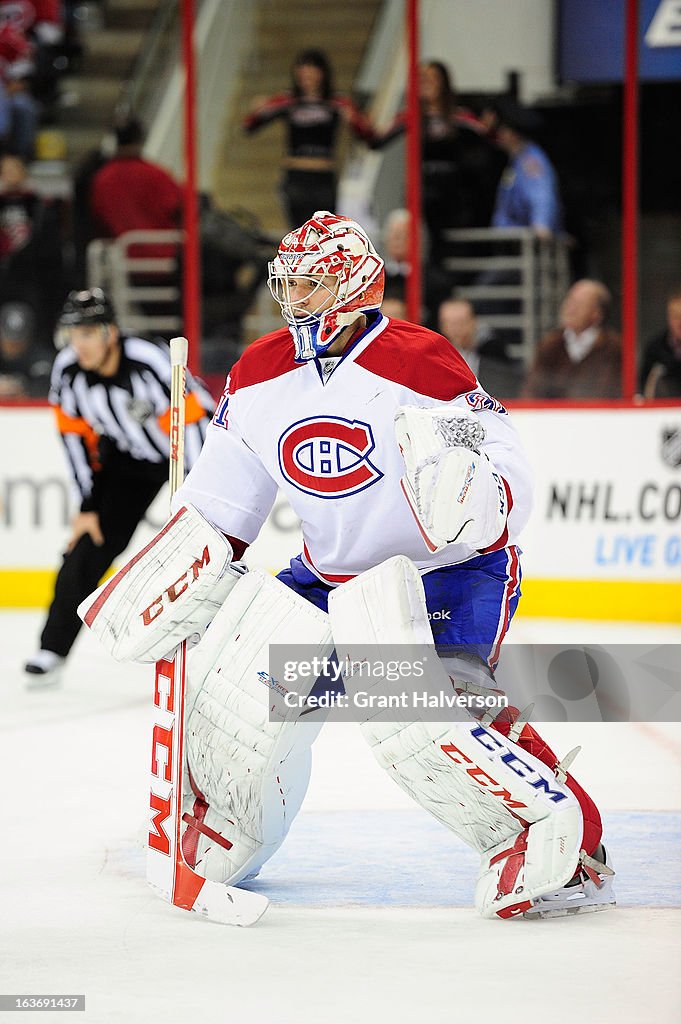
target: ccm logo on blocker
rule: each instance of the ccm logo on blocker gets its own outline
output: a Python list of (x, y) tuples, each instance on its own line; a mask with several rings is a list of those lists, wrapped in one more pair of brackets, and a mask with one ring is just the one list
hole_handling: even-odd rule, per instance
[[(189, 585), (198, 579), (201, 569), (210, 564), (210, 555), (208, 546), (206, 544), (200, 557), (194, 560), (185, 572), (172, 584), (156, 598), (151, 603), (141, 614), (144, 626), (149, 626), (163, 611), (166, 604), (173, 603), (188, 589)], [(163, 602), (165, 594), (168, 602)]]

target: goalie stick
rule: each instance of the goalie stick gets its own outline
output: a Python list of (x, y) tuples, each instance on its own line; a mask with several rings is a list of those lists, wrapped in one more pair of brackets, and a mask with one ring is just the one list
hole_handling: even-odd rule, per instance
[[(247, 926), (256, 922), (267, 908), (268, 900), (262, 895), (208, 880), (195, 873), (184, 860), (181, 841), (186, 689), (186, 640), (171, 655), (155, 663), (154, 714), (150, 774), (151, 779), (150, 798), (151, 825), (148, 835), (146, 867), (147, 881), (162, 898), (176, 906), (194, 912), (219, 923)], [(184, 467), (185, 392), (188, 343), (184, 337), (171, 339), (171, 380), (169, 481), (171, 498), (182, 482)]]

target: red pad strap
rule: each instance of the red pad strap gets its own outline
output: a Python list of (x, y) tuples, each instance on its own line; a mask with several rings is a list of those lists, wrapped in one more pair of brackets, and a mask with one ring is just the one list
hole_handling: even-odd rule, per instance
[(529, 829), (525, 829), (517, 838), (512, 848), (497, 855), (489, 862), (492, 864), (506, 857), (506, 862), (501, 872), (497, 885), (497, 892), (501, 895), (509, 895), (513, 890), (525, 859)]
[(497, 916), (503, 919), (507, 919), (513, 917), (519, 917), (527, 911), (530, 910), (533, 905), (532, 901), (528, 900), (507, 907), (504, 909), (497, 912)]
[[(509, 896), (515, 888), (520, 873), (524, 864), (529, 832), (529, 827), (518, 835), (513, 846), (494, 856), (490, 861), (490, 865), (497, 863), (505, 858), (506, 862), (500, 874), (497, 884), (497, 892), (499, 896)], [(532, 900), (525, 900), (506, 907), (497, 912), (497, 916), (504, 919), (519, 916), (532, 907)]]
[(209, 806), (196, 784), (191, 772), (189, 772), (190, 784), (196, 798), (192, 809), (193, 815), (187, 812), (182, 815), (182, 819), (189, 826), (185, 831), (182, 837), (182, 852), (185, 861), (190, 868), (195, 869), (197, 861), (199, 833), (217, 843), (227, 850), (231, 849), (233, 844), (224, 837), (206, 825), (204, 820)]
[(224, 535), (231, 546), (233, 551), (233, 561), (240, 561), (249, 545), (248, 543), (241, 540), (230, 535)]
[[(583, 818), (583, 829), (582, 846), (591, 857), (602, 839), (602, 821), (597, 807), (592, 799), (570, 773), (567, 773), (566, 784), (579, 802)], [(539, 759), (553, 771), (559, 763), (559, 759), (538, 732), (530, 725), (526, 723), (516, 741), (521, 748)], [(518, 713), (517, 709), (509, 707), (502, 711), (492, 723), (492, 727), (507, 737)]]

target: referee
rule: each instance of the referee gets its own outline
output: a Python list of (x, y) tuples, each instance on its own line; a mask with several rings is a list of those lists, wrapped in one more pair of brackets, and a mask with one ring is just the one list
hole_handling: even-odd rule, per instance
[[(50, 397), (74, 482), (81, 496), (80, 508), (73, 521), (72, 532), (55, 585), (54, 595), (36, 654), (25, 664), (29, 686), (56, 684), (81, 626), (76, 607), (97, 585), (117, 555), (125, 549), (148, 508), (168, 477), (171, 366), (168, 345), (120, 334), (112, 304), (100, 288), (70, 293), (58, 322), (67, 346), (57, 355), (52, 371)], [(185, 455), (188, 470), (199, 455), (215, 402), (201, 384), (188, 375), (187, 382)]]

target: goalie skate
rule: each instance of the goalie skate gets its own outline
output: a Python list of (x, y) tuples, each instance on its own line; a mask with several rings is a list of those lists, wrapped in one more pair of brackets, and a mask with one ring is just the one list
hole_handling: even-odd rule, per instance
[(530, 919), (571, 916), (576, 914), (597, 912), (616, 907), (616, 901), (613, 883), (615, 873), (609, 865), (605, 849), (601, 843), (593, 858), (582, 854), (580, 868), (571, 881), (553, 893), (545, 894), (535, 899), (531, 908), (524, 913), (524, 917)]

